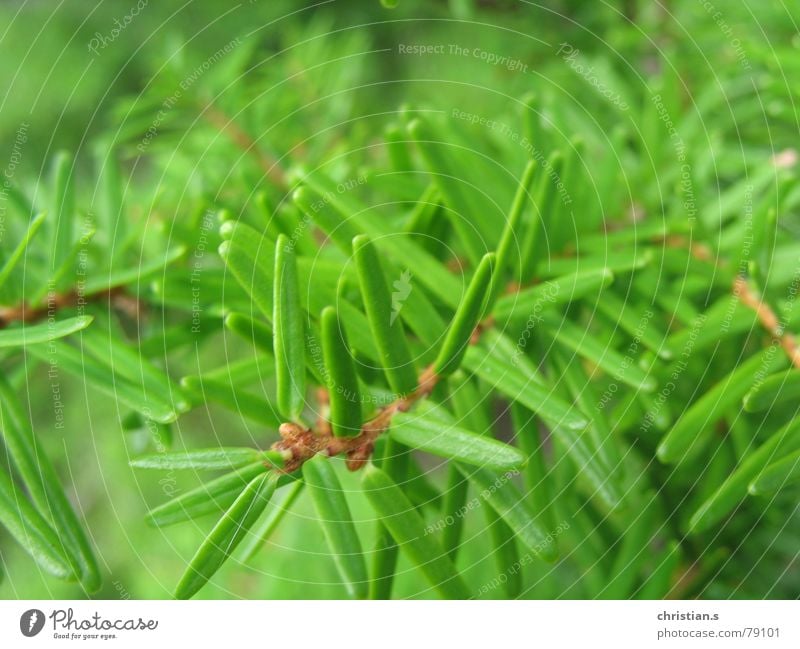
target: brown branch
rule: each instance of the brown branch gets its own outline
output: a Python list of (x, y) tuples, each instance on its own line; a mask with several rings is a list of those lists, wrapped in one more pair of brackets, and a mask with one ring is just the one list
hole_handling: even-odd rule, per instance
[(44, 319), (57, 310), (74, 307), (84, 304), (107, 300), (118, 305), (122, 310), (129, 311), (135, 308), (138, 313), (141, 306), (138, 299), (127, 294), (123, 286), (118, 286), (84, 295), (74, 289), (67, 292), (48, 296), (44, 304), (37, 306), (31, 306), (23, 302), (19, 306), (0, 307), (0, 329), (4, 328), (13, 323), (31, 323)]
[(345, 455), (348, 468), (352, 471), (358, 470), (367, 462), (373, 451), (376, 439), (389, 428), (394, 413), (407, 411), (418, 401), (430, 395), (440, 378), (430, 365), (420, 376), (418, 387), (411, 393), (397, 399), (379, 411), (377, 415), (363, 425), (359, 434), (353, 437), (337, 437), (332, 434), (330, 424), (322, 419), (314, 429), (306, 428), (295, 423), (287, 422), (280, 425), (279, 430), (282, 439), (273, 445), (272, 449), (290, 455), (283, 468), (284, 472), (290, 473), (296, 471), (306, 461), (319, 454), (330, 456)]
[(221, 110), (212, 104), (207, 104), (203, 109), (202, 114), (208, 122), (224, 134), (238, 147), (247, 153), (254, 155), (258, 161), (261, 168), (270, 181), (282, 187), (287, 186), (287, 180), (284, 171), (280, 166), (278, 160), (270, 156), (261, 149), (253, 138)]
[(779, 342), (789, 359), (795, 367), (800, 368), (800, 348), (795, 337), (790, 333), (785, 333), (779, 318), (773, 309), (755, 293), (751, 289), (744, 277), (738, 275), (733, 284), (733, 292), (740, 302), (754, 311), (765, 330)]

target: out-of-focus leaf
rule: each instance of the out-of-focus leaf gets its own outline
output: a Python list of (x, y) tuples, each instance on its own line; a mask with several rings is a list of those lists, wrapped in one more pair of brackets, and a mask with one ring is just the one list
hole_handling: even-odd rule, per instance
[(780, 372), (770, 376), (756, 385), (744, 395), (743, 404), (746, 411), (751, 412), (760, 412), (788, 402), (796, 402), (800, 396), (800, 370), (794, 368), (784, 372)]
[(755, 450), (744, 458), (733, 472), (724, 482), (698, 509), (691, 517), (689, 525), (689, 532), (697, 533), (707, 530), (733, 510), (747, 496), (749, 484), (753, 481), (770, 465), (796, 451), (800, 450), (800, 418), (795, 418), (775, 433)]
[(71, 247), (73, 226), (76, 217), (72, 174), (73, 164), (72, 157), (69, 153), (62, 151), (56, 155), (53, 165), (53, 237), (52, 241), (50, 271), (56, 271), (66, 259)]
[(17, 267), (18, 264), (25, 254), (31, 242), (44, 222), (46, 217), (46, 213), (41, 213), (32, 218), (26, 232), (7, 259), (0, 270), (0, 288), (4, 286), (11, 274)]
[(19, 327), (0, 330), (0, 348), (7, 347), (23, 346), (55, 340), (85, 329), (94, 319), (90, 316), (78, 316), (50, 323), (43, 323), (32, 325), (23, 324)]
[(62, 342), (48, 345), (46, 349), (41, 346), (31, 346), (26, 348), (28, 353), (47, 363), (55, 361), (66, 372), (74, 376), (125, 405), (160, 423), (169, 423), (178, 418), (178, 411), (176, 407), (169, 404), (164, 400), (168, 395), (147, 390), (144, 386), (135, 384), (116, 374), (110, 368), (91, 356), (82, 353), (73, 347)]
[(71, 577), (73, 573), (68, 561), (61, 550), (62, 545), (52, 528), (42, 516), (25, 498), (16, 488), (4, 467), (0, 466), (0, 523), (34, 559), (43, 569), (57, 577), (64, 579)]
[(28, 419), (19, 406), (9, 384), (4, 378), (0, 378), (0, 423), (2, 427), (2, 439), (37, 509), (52, 525), (60, 540), (59, 547), (66, 551), (76, 575), (87, 590), (94, 591), (100, 587), (101, 578), (95, 557), (86, 535), (59, 481), (55, 470), (40, 444), (36, 442)]
[(109, 273), (99, 272), (87, 279), (84, 289), (86, 294), (91, 294), (130, 284), (143, 285), (153, 277), (168, 272), (168, 267), (183, 257), (187, 250), (185, 246), (181, 245), (167, 251), (162, 257), (136, 265), (131, 265), (124, 269), (116, 271), (112, 269)]
[(662, 462), (675, 463), (700, 448), (702, 442), (706, 440), (716, 421), (730, 408), (739, 402), (742, 398), (758, 380), (759, 375), (764, 375), (786, 363), (786, 358), (781, 353), (779, 348), (772, 346), (765, 351), (757, 354), (742, 363), (703, 395), (685, 411), (672, 428), (662, 439), (657, 450), (657, 455)]
[(796, 485), (800, 480), (800, 452), (795, 452), (767, 467), (749, 486), (749, 493), (756, 495), (769, 495), (774, 494), (786, 487)]

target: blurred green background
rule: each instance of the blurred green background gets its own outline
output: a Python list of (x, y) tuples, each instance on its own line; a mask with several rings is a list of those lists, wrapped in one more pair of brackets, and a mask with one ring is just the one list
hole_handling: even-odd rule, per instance
[[(13, 179), (35, 195), (51, 155), (60, 148), (73, 151), (83, 171), (76, 181), (86, 197), (95, 195), (96, 143), (113, 143), (124, 155), (131, 194), (145, 217), (148, 207), (165, 228), (176, 227), (204, 196), (224, 203), (244, 183), (256, 190), (267, 182), (249, 166), (232, 164), (230, 143), (196, 116), (211, 103), (232, 117), (288, 170), (294, 160), (309, 163), (361, 146), (365, 165), (388, 120), (405, 105), (476, 114), (519, 125), (519, 97), (535, 90), (561, 130), (549, 136), (565, 141), (573, 128), (602, 139), (621, 122), (636, 121), (637, 110), (623, 113), (588, 80), (596, 78), (619, 101), (636, 108), (649, 100), (648, 88), (678, 89), (686, 120), (696, 122), (698, 137), (689, 143), (691, 157), (712, 168), (721, 187), (798, 141), (796, 101), (800, 95), (800, 6), (794, 3), (671, 1), (555, 1), (538, 4), (508, 0), (403, 2), (392, 12), (368, 0), (311, 3), (268, 0), (231, 3), (197, 0), (181, 3), (123, 2), (7, 2), (0, 5), (0, 88), (0, 160), (10, 159), (21, 126), (27, 131)], [(117, 405), (65, 380), (62, 396), (67, 407), (65, 433), (55, 432), (43, 368), (26, 385), (36, 432), (78, 496), (106, 577), (98, 598), (166, 598), (212, 521), (206, 520), (154, 531), (142, 522), (146, 508), (193, 484), (191, 478), (132, 471), (127, 460), (148, 445), (146, 432), (122, 430)], [(302, 497), (258, 559), (246, 566), (230, 560), (201, 597), (308, 598), (343, 596), (308, 502)], [(759, 560), (745, 575), (735, 572), (735, 562), (704, 595), (712, 597), (793, 596), (792, 566), (780, 563), (797, 548), (798, 512), (777, 533), (750, 534), (737, 551)], [(182, 418), (175, 427), (176, 439), (191, 447), (264, 443), (264, 431), (211, 406)], [(2, 598), (67, 598), (83, 596), (76, 587), (42, 576), (24, 554), (0, 536), (0, 555), (6, 577), (0, 584)], [(547, 597), (584, 597), (579, 574), (567, 566), (532, 568), (527, 580), (544, 579)], [(460, 564), (473, 583), (491, 582), (495, 572), (479, 541), (468, 532)], [(202, 362), (212, 367), (253, 352), (226, 338), (226, 344), (206, 349)], [(420, 581), (405, 562), (399, 573), (397, 597), (426, 597)], [(195, 371), (195, 357), (170, 358), (170, 373), (177, 376)], [(370, 519), (371, 513), (354, 488), (351, 503), (356, 519)], [(444, 53), (419, 56), (399, 46), (436, 45)], [(171, 96), (174, 104), (157, 117)], [(158, 135), (146, 135), (156, 122)]]

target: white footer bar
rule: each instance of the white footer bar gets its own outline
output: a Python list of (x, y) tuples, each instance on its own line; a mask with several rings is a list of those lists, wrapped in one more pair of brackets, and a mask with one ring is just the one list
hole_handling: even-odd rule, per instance
[(187, 647), (187, 641), (231, 649), (248, 646), (271, 647), (368, 647), (372, 649), (422, 649), (455, 646), (461, 648), (517, 647), (524, 649), (543, 646), (630, 647), (800, 647), (800, 601), (647, 601), (625, 602), (593, 601), (348, 602), (332, 601), (207, 601), (175, 602), (130, 600), (126, 601), (0, 601), (0, 647), (97, 646), (146, 648)]

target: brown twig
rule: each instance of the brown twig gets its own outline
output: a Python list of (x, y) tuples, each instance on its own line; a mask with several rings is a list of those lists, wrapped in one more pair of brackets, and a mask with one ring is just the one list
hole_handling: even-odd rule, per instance
[(790, 333), (785, 333), (783, 326), (774, 310), (751, 289), (744, 277), (738, 275), (733, 284), (733, 292), (740, 302), (754, 311), (765, 330), (778, 341), (792, 363), (795, 367), (800, 368), (800, 348), (795, 337)]
[(47, 317), (59, 309), (75, 307), (86, 303), (108, 300), (118, 304), (124, 311), (133, 308), (133, 301), (138, 314), (141, 305), (137, 299), (127, 294), (123, 286), (117, 286), (86, 295), (82, 294), (75, 289), (59, 294), (49, 295), (45, 303), (39, 306), (31, 306), (25, 303), (16, 306), (6, 307), (0, 307), (0, 330), (15, 322), (26, 323), (36, 322)]
[(363, 425), (359, 434), (353, 437), (337, 437), (332, 434), (330, 424), (324, 420), (313, 429), (307, 428), (291, 422), (282, 423), (279, 429), (281, 440), (272, 445), (272, 449), (290, 454), (283, 468), (284, 472), (290, 473), (296, 471), (306, 461), (319, 454), (330, 456), (345, 455), (348, 468), (352, 471), (358, 470), (367, 462), (374, 449), (375, 440), (390, 427), (392, 418), (396, 413), (408, 411), (414, 403), (430, 395), (440, 378), (430, 365), (420, 376), (418, 387), (411, 393), (397, 399), (379, 411), (377, 415)]
[(220, 109), (211, 104), (207, 104), (201, 113), (209, 123), (227, 136), (237, 146), (244, 151), (255, 156), (261, 168), (270, 181), (282, 187), (287, 186), (287, 180), (284, 171), (280, 166), (278, 160), (270, 156), (262, 150), (254, 139)]

